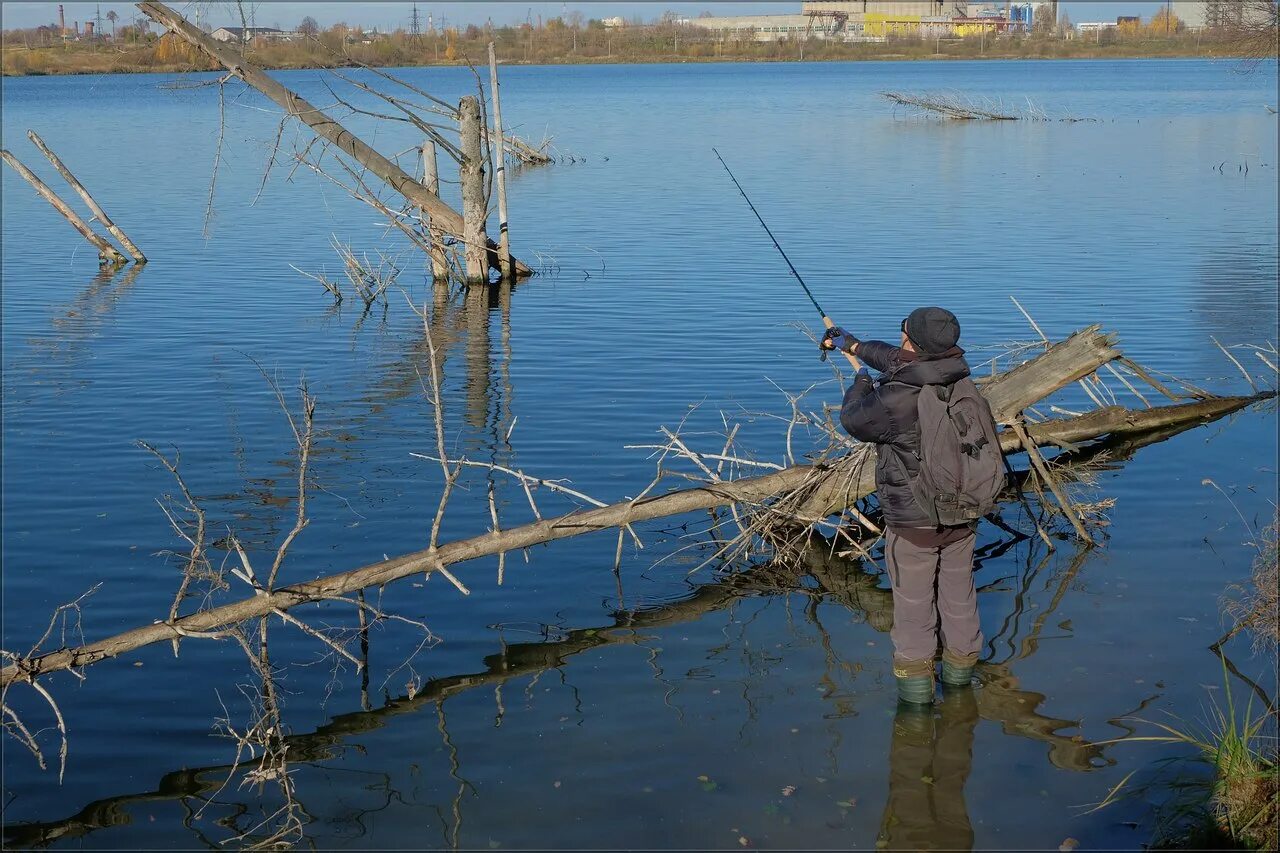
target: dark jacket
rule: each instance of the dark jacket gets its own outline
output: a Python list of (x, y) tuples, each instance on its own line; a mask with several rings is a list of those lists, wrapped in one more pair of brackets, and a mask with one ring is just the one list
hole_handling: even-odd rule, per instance
[(885, 523), (892, 527), (924, 528), (933, 526), (914, 498), (912, 484), (919, 473), (919, 438), (917, 398), (921, 388), (928, 384), (947, 385), (970, 375), (969, 367), (958, 346), (937, 356), (922, 356), (879, 341), (861, 341), (857, 346), (855, 355), (882, 374), (877, 382), (863, 369), (845, 395), (841, 411), (841, 425), (857, 440), (876, 443), (877, 455), (876, 476), (877, 492)]

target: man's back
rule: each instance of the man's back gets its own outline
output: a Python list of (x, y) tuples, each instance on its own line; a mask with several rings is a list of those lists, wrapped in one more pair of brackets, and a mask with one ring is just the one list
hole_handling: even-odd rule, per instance
[[(943, 649), (943, 683), (953, 688), (968, 687), (982, 640), (972, 573), (976, 525), (969, 523), (946, 526), (938, 507), (969, 507), (964, 484), (936, 478), (938, 464), (978, 449), (967, 437), (973, 424), (947, 432), (934, 411), (926, 406), (931, 442), (921, 457), (920, 395), (926, 386), (950, 399), (958, 382), (969, 377), (969, 367), (958, 344), (961, 326), (953, 313), (935, 306), (915, 309), (903, 322), (901, 347), (877, 341), (861, 341), (836, 326), (829, 330), (823, 344), (827, 349), (838, 348), (882, 373), (877, 383), (863, 367), (842, 402), (841, 423), (852, 436), (877, 445), (877, 493), (886, 529), (885, 557), (894, 598), (893, 626), (894, 670), (901, 702), (926, 705), (933, 700), (936, 658), (940, 644)], [(956, 399), (972, 415), (970, 385)], [(921, 476), (922, 462), (933, 460), (926, 477)], [(939, 483), (955, 489), (934, 494)], [(957, 470), (968, 471), (967, 460)], [(954, 415), (948, 402), (947, 418)]]
[(897, 527), (920, 528), (932, 526), (932, 522), (915, 499), (912, 484), (919, 475), (919, 433), (917, 401), (921, 388), (927, 385), (950, 385), (971, 373), (962, 351), (956, 346), (942, 354), (927, 357), (878, 341), (865, 341), (858, 344), (857, 355), (882, 374), (877, 388), (864, 373), (846, 393), (841, 412), (841, 423), (854, 438), (877, 445), (877, 493), (886, 524)]

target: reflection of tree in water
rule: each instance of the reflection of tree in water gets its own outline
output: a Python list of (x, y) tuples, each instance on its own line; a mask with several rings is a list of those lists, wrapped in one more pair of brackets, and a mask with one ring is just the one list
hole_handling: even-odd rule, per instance
[[(20, 375), (24, 384), (48, 373), (56, 384), (71, 383), (75, 370), (87, 356), (86, 346), (98, 337), (118, 305), (132, 290), (144, 269), (145, 265), (130, 265), (121, 271), (120, 267), (104, 267), (95, 274), (88, 286), (71, 300), (55, 310), (50, 321), (51, 329), (47, 335), (32, 335), (26, 339), (32, 350), (29, 364), (18, 363), (6, 369), (6, 380), (10, 385)], [(75, 384), (86, 384), (81, 377)]]
[[(446, 379), (453, 363), (461, 356), (463, 420), (470, 429), (464, 430), (460, 453), (499, 463), (510, 461), (509, 429), (512, 422), (512, 394), (510, 382), (510, 340), (511, 284), (459, 289), (436, 285), (430, 315), (438, 369)], [(430, 417), (430, 405), (424, 397), (423, 380), (429, 373), (429, 346), (419, 325), (401, 356), (383, 368), (379, 379), (364, 393), (358, 413), (326, 412), (322, 417), (312, 461), (320, 481), (341, 481), (341, 476), (325, 476), (338, 465), (362, 458), (361, 443), (366, 436), (385, 436), (387, 428), (370, 429), (369, 420), (397, 404), (406, 404)], [(222, 358), (215, 355), (216, 372), (227, 407), (227, 417), (240, 484), (238, 491), (200, 495), (201, 502), (233, 522), (246, 546), (263, 546), (286, 529), (295, 501), (296, 460), (290, 452), (268, 461), (280, 475), (264, 477), (251, 474), (250, 445), (243, 434), (237, 398), (221, 364)], [(495, 333), (502, 349), (496, 364), (491, 350)], [(492, 329), (494, 317), (499, 318), (499, 328)], [(214, 547), (221, 549), (225, 543), (215, 540)]]
[[(340, 773), (346, 769), (329, 764), (355, 745), (353, 738), (385, 726), (391, 718), (425, 711), (433, 714), (447, 751), (450, 776), (456, 786), (436, 808), (442, 822), (443, 844), (458, 846), (465, 802), (477, 793), (460, 771), (461, 759), (444, 723), (447, 700), (476, 688), (494, 688), (501, 721), (501, 688), (510, 682), (556, 671), (564, 678), (567, 665), (577, 655), (611, 645), (646, 645), (655, 631), (703, 619), (755, 599), (767, 602), (798, 595), (810, 604), (802, 612), (816, 616), (816, 602), (851, 609), (876, 629), (887, 631), (892, 619), (892, 595), (880, 585), (879, 574), (866, 571), (858, 562), (832, 555), (828, 546), (819, 544), (802, 573), (767, 565), (752, 567), (696, 589), (688, 598), (654, 607), (617, 612), (611, 624), (562, 632), (551, 642), (504, 643), (499, 651), (485, 658), (482, 671), (431, 679), (400, 699), (387, 697), (381, 708), (341, 715), (313, 732), (285, 737), (290, 764)], [(1005, 733), (1049, 743), (1051, 763), (1067, 769), (1090, 770), (1102, 761), (1102, 747), (1064, 733), (1079, 724), (1038, 714), (1045, 696), (1021, 689), (1007, 664), (995, 664), (979, 669), (985, 687), (973, 693), (978, 717), (1002, 723)], [(6, 843), (17, 846), (34, 846), (84, 836), (106, 827), (129, 825), (134, 805), (159, 800), (177, 800), (187, 809), (199, 808), (227, 779), (233, 768), (224, 766), (168, 773), (155, 791), (98, 800), (68, 819), (46, 823), (17, 824), (6, 827)], [(839, 710), (828, 718), (836, 720), (852, 712), (852, 684), (863, 667), (842, 662), (820, 621), (805, 619), (819, 631), (829, 664), (826, 677), (834, 689), (823, 698)], [(368, 809), (347, 808), (336, 817), (344, 837), (363, 826), (364, 815), (406, 800), (385, 777), (378, 776), (378, 802)], [(762, 682), (773, 662), (764, 656), (740, 658), (756, 683)], [(230, 815), (260, 808), (250, 801), (219, 803)], [(237, 801), (237, 784), (226, 784), (220, 797)], [(709, 655), (723, 654), (728, 646), (707, 651)], [(743, 700), (750, 706), (753, 700), (744, 689)], [(654, 678), (668, 686), (656, 671)]]
[[(483, 455), (496, 457), (505, 447), (506, 432), (511, 423), (512, 391), (510, 383), (512, 285), (504, 284), (456, 289), (437, 283), (433, 288), (429, 324), (436, 352), (436, 366), (448, 387), (450, 373), (449, 364), (459, 351), (462, 357), (461, 392), (464, 422), (471, 428), (464, 437), (463, 451), (485, 451)], [(426, 336), (418, 330), (401, 356), (383, 368), (383, 375), (369, 391), (365, 400), (370, 415), (378, 413), (388, 406), (407, 401), (423, 405), (423, 382), (428, 373), (430, 354)], [(502, 353), (495, 366), (493, 355), (495, 333)], [(498, 329), (492, 328), (495, 315), (498, 319)]]
[[(869, 694), (856, 688), (864, 664), (844, 659), (819, 617), (821, 612), (850, 613), (882, 634), (892, 625), (892, 594), (879, 571), (835, 553), (831, 542), (815, 538), (801, 566), (757, 565), (730, 572), (681, 600), (641, 609), (618, 610), (610, 623), (597, 627), (549, 632), (535, 642), (503, 643), (479, 671), (411, 683), (406, 696), (385, 699), (380, 708), (344, 714), (311, 733), (288, 735), (283, 739), (290, 765), (314, 773), (342, 774), (353, 771), (336, 761), (350, 750), (363, 751), (356, 738), (385, 725), (394, 716), (433, 712), (448, 759), (449, 782), (431, 783), (444, 846), (460, 844), (464, 805), (479, 794), (463, 774), (461, 751), (449, 737), (445, 713), (449, 700), (477, 688), (493, 689), (499, 726), (504, 712), (502, 689), (515, 679), (531, 679), (522, 691), (527, 705), (533, 704), (533, 686), (546, 673), (556, 673), (566, 685), (572, 657), (608, 646), (642, 646), (670, 708), (683, 683), (699, 677), (695, 667), (682, 678), (666, 675), (660, 663), (661, 644), (651, 642), (658, 631), (722, 614), (727, 642), (706, 651), (708, 658), (723, 657), (748, 643), (743, 630), (769, 606), (786, 606), (788, 629), (797, 636), (812, 627), (825, 661), (823, 702), (830, 704), (828, 758), (834, 767), (844, 719), (858, 714), (858, 701)], [(1110, 763), (1101, 744), (1087, 742), (1079, 733), (1080, 723), (1040, 713), (1047, 696), (1024, 688), (1014, 670), (1039, 649), (1044, 630), (1092, 552), (1081, 551), (1052, 563), (1036, 559), (1035, 540), (1015, 533), (979, 548), (980, 558), (1005, 570), (1011, 560), (1017, 569), (1012, 608), (990, 641), (986, 657), (976, 670), (982, 686), (972, 692), (978, 719), (999, 723), (1003, 734), (1045, 743), (1049, 762), (1057, 768), (1086, 772)], [(228, 765), (168, 773), (154, 791), (97, 800), (66, 820), (6, 826), (5, 842), (12, 846), (36, 846), (130, 824), (140, 803), (175, 800), (188, 815), (203, 808), (223, 817), (216, 825), (244, 827), (243, 816), (261, 812), (264, 804), (240, 788), (234, 767)], [(378, 778), (376, 802), (358, 808), (344, 804), (338, 815), (299, 803), (299, 812), (328, 826), (336, 820), (345, 833), (363, 830), (368, 813), (388, 809), (393, 802), (421, 802), (415, 791), (397, 791), (390, 779)], [(1118, 466), (1139, 448), (1193, 427), (1184, 424), (1142, 436), (1107, 442), (1059, 455), (1060, 463)], [(737, 656), (745, 672), (743, 684), (764, 685), (774, 658), (750, 654)], [(186, 821), (201, 843), (224, 843), (226, 839), (208, 839), (209, 821), (201, 829)], [(370, 709), (367, 662), (361, 675), (362, 708)], [(743, 697), (750, 723), (758, 697), (744, 687)], [(368, 661), (369, 637), (362, 620), (360, 658)], [(924, 744), (909, 725), (904, 746)], [(1006, 578), (979, 590), (983, 596), (1003, 588)], [(940, 740), (942, 732), (936, 720), (929, 736)], [(1034, 583), (1047, 568), (1050, 574), (1044, 585)], [(298, 786), (300, 800), (315, 788)], [(1125, 711), (1111, 721), (1121, 729)], [(948, 807), (964, 805), (958, 793)], [(929, 796), (952, 796), (936, 789)]]

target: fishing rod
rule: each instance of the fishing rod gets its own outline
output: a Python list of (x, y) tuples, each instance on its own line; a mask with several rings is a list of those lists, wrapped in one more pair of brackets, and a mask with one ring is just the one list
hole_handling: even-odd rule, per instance
[[(713, 151), (755, 216), (768, 235), (808, 298), (820, 314), (825, 328), (830, 329), (836, 326), (818, 302), (797, 270), (773, 234), (716, 148), (712, 147)], [(853, 355), (842, 351), (851, 364), (856, 369), (861, 369), (861, 364)], [(827, 352), (824, 348), (821, 353), (822, 360), (826, 359)]]

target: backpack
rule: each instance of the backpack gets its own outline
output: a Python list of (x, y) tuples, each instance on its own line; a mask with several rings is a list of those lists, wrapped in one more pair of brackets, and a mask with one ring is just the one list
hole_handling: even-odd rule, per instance
[(919, 452), (920, 474), (911, 485), (915, 499), (933, 523), (942, 526), (956, 526), (974, 523), (994, 509), (1005, 482), (1003, 459), (990, 406), (967, 376), (951, 385), (925, 385), (918, 394), (917, 407), (920, 436)]

